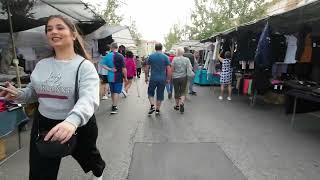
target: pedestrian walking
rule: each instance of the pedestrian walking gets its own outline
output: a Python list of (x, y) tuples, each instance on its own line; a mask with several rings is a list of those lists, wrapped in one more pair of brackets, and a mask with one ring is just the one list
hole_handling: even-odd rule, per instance
[[(191, 53), (189, 48), (187, 47), (185, 47), (184, 50), (185, 52), (183, 56), (189, 58), (191, 64), (194, 72), (195, 69), (195, 59), (193, 54)], [(194, 77), (189, 77), (189, 94), (192, 95), (196, 96), (197, 94), (193, 89), (194, 81)]]
[[(168, 57), (162, 52), (162, 45), (163, 44), (159, 43), (155, 45), (155, 48), (156, 52), (150, 55), (147, 61), (145, 71), (145, 78), (146, 84), (149, 80), (148, 93), (149, 101), (151, 106), (149, 111), (148, 114), (150, 115), (154, 113), (152, 112), (156, 112), (156, 115), (159, 115), (160, 113), (161, 102), (164, 100), (164, 92), (166, 83), (170, 82), (171, 77), (171, 73), (170, 64)], [(154, 98), (155, 94), (155, 90), (157, 94), (156, 103), (156, 108), (155, 106), (155, 102)], [(150, 82), (149, 79), (149, 71), (150, 67), (151, 69)]]
[(104, 66), (101, 64), (102, 60), (110, 51), (110, 45), (106, 45), (106, 51), (102, 52), (101, 53), (100, 58), (98, 64), (98, 72), (100, 79), (100, 98), (103, 100), (107, 100), (108, 98), (109, 87), (108, 84), (108, 68)]
[(172, 75), (174, 90), (174, 95), (176, 103), (174, 107), (175, 110), (180, 110), (181, 113), (184, 113), (185, 108), (184, 107), (185, 98), (187, 91), (188, 76), (187, 75), (188, 68), (191, 68), (191, 64), (189, 59), (183, 56), (184, 52), (184, 48), (178, 48), (176, 53), (177, 55), (173, 60), (173, 61), (171, 65), (172, 71)]
[[(102, 180), (102, 176), (105, 164), (96, 146), (98, 130), (94, 113), (99, 105), (99, 77), (93, 63), (89, 61), (89, 57), (83, 45), (82, 38), (78, 33), (74, 24), (69, 20), (59, 15), (49, 17), (45, 27), (45, 31), (49, 44), (54, 49), (52, 56), (39, 61), (31, 75), (31, 83), (25, 88), (21, 89), (17, 89), (7, 82), (6, 87), (15, 93), (11, 94), (6, 91), (1, 91), (0, 96), (8, 99), (26, 103), (39, 102), (39, 107), (35, 114), (31, 132), (29, 158), (29, 180), (56, 180), (62, 156), (58, 156), (48, 158), (51, 154), (38, 146), (38, 142), (43, 142), (41, 147), (60, 147), (64, 144), (69, 145), (70, 140), (74, 143), (74, 148), (71, 154), (80, 165), (85, 173), (92, 171), (93, 173), (92, 179), (97, 180)], [(79, 84), (77, 89), (75, 89), (75, 84)], [(77, 76), (79, 81), (75, 81)], [(78, 93), (79, 97), (75, 97)], [(73, 141), (76, 137), (77, 141)]]
[(231, 59), (231, 55), (230, 51), (226, 51), (225, 54), (225, 59), (221, 58), (221, 56), (218, 57), (219, 61), (222, 63), (222, 69), (220, 77), (221, 91), (221, 95), (219, 96), (219, 100), (223, 100), (224, 92), (224, 87), (227, 86), (228, 86), (228, 95), (227, 100), (231, 101), (232, 88), (231, 84), (232, 80), (232, 76)]
[[(168, 95), (168, 99), (171, 99), (172, 98), (173, 88), (172, 80), (170, 80), (170, 82), (166, 84), (166, 88)], [(171, 64), (175, 56), (175, 52), (174, 50), (170, 50), (169, 53), (169, 57), (170, 65), (171, 67)]]
[(114, 42), (114, 43), (111, 44), (111, 52), (105, 56), (101, 63), (114, 71), (108, 71), (108, 80), (111, 93), (112, 101), (111, 114), (117, 114), (118, 112), (118, 107), (117, 107), (119, 99), (119, 95), (122, 93), (123, 83), (123, 79), (126, 83), (128, 81), (127, 78), (127, 71), (125, 65), (124, 58), (121, 54), (117, 52), (118, 50), (118, 44)]
[(140, 78), (142, 70), (142, 62), (139, 56), (136, 56), (136, 67), (137, 71), (136, 69), (137, 73), (136, 71), (137, 77), (138, 78)]
[(128, 51), (126, 52), (125, 63), (127, 71), (127, 78), (128, 80), (129, 81), (125, 82), (125, 86), (124, 91), (126, 92), (123, 92), (127, 97), (130, 86), (131, 87), (133, 79), (136, 75), (136, 64), (134, 58), (133, 52), (132, 51)]

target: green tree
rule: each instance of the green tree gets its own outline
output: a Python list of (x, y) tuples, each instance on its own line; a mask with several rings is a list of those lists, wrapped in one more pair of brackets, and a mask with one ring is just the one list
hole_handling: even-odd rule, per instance
[(164, 45), (166, 49), (166, 50), (170, 50), (174, 44), (180, 42), (182, 40), (182, 36), (184, 31), (178, 24), (174, 24), (172, 28), (171, 28), (169, 32), (165, 37), (165, 45)]
[(195, 7), (191, 14), (191, 25), (187, 26), (188, 33), (190, 39), (196, 39), (198, 40), (207, 38), (216, 33), (244, 23), (259, 19), (265, 16), (267, 8), (274, 2), (267, 2), (264, 0), (195, 0)]
[(131, 35), (135, 41), (136, 46), (139, 47), (141, 44), (141, 40), (142, 36), (139, 32), (137, 27), (136, 22), (135, 20), (131, 20), (130, 18), (130, 23), (129, 30)]
[(120, 14), (119, 16), (116, 11), (121, 7), (121, 2), (118, 0), (108, 0), (106, 8), (102, 12), (102, 16), (108, 25), (118, 25), (122, 22), (123, 18)]

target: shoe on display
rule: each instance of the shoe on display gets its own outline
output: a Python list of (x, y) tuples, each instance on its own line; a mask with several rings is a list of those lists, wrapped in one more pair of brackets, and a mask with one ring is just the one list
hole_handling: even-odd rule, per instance
[(223, 100), (223, 97), (221, 96), (218, 97), (219, 100)]

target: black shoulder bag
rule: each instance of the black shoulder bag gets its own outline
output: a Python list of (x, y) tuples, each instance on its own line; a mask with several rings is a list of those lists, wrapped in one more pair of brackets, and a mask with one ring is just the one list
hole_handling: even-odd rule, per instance
[[(39, 117), (38, 120), (38, 135), (36, 141), (36, 146), (39, 152), (42, 157), (53, 158), (61, 158), (72, 154), (76, 146), (77, 142), (77, 135), (75, 134), (66, 142), (63, 144), (60, 143), (60, 141), (44, 141), (44, 139), (47, 133), (40, 133), (39, 122)], [(81, 64), (86, 60), (83, 60), (79, 65), (77, 71), (75, 85), (75, 105), (79, 97), (79, 90), (78, 83), (79, 79), (78, 78), (79, 71)]]

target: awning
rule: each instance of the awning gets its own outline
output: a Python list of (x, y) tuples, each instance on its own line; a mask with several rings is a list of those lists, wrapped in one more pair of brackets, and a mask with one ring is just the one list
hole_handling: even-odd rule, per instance
[(261, 32), (264, 27), (266, 22), (268, 21), (272, 28), (274, 32), (278, 32), (284, 34), (290, 34), (295, 33), (299, 31), (303, 25), (310, 25), (314, 30), (319, 31), (320, 25), (320, 12), (319, 14), (320, 6), (320, 1), (315, 1), (290, 11), (266, 17), (259, 20), (246, 23), (241, 25), (216, 34), (208, 38), (201, 41), (202, 42), (215, 41), (215, 38), (219, 36), (225, 37), (226, 36), (231, 36), (235, 33), (239, 34), (244, 31)]
[(102, 39), (114, 34), (128, 28), (127, 26), (114, 26), (104, 25), (95, 31), (91, 33), (86, 36), (86, 39)]
[(84, 3), (80, 0), (19, 0), (0, 0), (0, 33), (9, 32), (9, 27), (8, 16), (6, 10), (6, 4), (10, 2), (10, 7), (12, 15), (13, 27), (13, 32), (22, 31), (34, 28), (45, 24), (47, 19), (51, 15), (57, 15), (59, 14), (67, 17), (76, 22), (83, 34), (87, 34), (92, 32), (100, 27), (106, 23), (100, 16), (90, 9), (88, 5)]
[(192, 50), (200, 50), (205, 49), (212, 43), (201, 43), (200, 41), (196, 40), (184, 40), (186, 41), (182, 41), (173, 45), (171, 49), (177, 49), (179, 47), (188, 47)]

